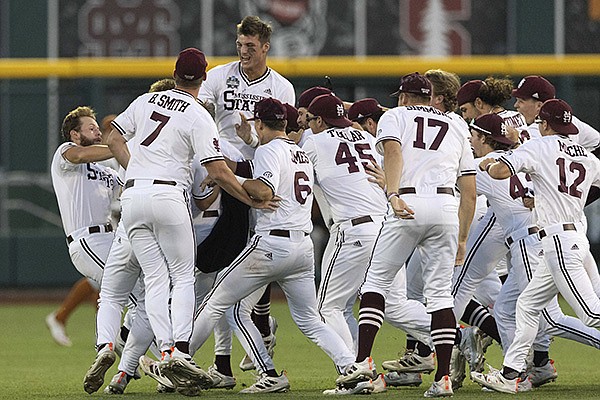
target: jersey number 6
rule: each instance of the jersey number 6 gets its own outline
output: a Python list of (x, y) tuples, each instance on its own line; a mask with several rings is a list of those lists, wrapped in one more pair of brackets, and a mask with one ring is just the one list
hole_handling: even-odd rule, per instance
[(301, 171), (296, 171), (294, 177), (294, 192), (296, 200), (301, 204), (305, 204), (308, 197), (312, 192), (311, 187), (305, 183), (309, 182), (309, 178), (305, 172)]

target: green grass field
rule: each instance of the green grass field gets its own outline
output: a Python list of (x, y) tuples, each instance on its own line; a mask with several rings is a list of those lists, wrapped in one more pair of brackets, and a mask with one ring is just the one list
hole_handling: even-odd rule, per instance
[[(57, 304), (14, 305), (0, 304), (0, 319), (3, 323), (1, 328), (0, 399), (59, 399), (114, 398), (99, 392), (90, 396), (84, 392), (82, 382), (84, 374), (94, 358), (94, 309), (90, 306), (82, 306), (70, 319), (67, 328), (74, 345), (70, 348), (63, 348), (54, 343), (44, 323), (44, 318)], [(285, 303), (279, 302), (272, 305), (272, 313), (279, 322), (274, 360), (277, 368), (286, 370), (291, 383), (291, 391), (284, 394), (256, 395), (240, 395), (236, 393), (244, 386), (252, 384), (254, 380), (252, 373), (240, 371), (236, 366), (242, 356), (241, 346), (234, 340), (233, 361), (234, 372), (239, 384), (233, 391), (214, 390), (201, 393), (204, 398), (273, 398), (302, 399), (323, 398), (322, 391), (333, 387), (336, 375), (332, 362), (319, 348), (302, 335), (292, 321)], [(551, 349), (551, 357), (555, 359), (559, 375), (558, 380), (532, 392), (519, 394), (520, 399), (600, 399), (600, 374), (597, 349), (556, 338)], [(379, 366), (383, 360), (395, 358), (397, 353), (403, 351), (404, 333), (386, 325), (378, 335), (373, 356)], [(184, 398), (177, 394), (156, 394), (155, 382), (147, 377), (130, 383), (125, 394), (127, 399)], [(392, 388), (386, 393), (375, 395), (379, 398), (421, 399), (425, 391), (433, 379), (433, 375), (423, 375), (424, 384), (417, 388)], [(502, 398), (510, 395), (482, 392), (479, 386), (466, 379), (464, 387), (455, 393), (455, 398), (473, 399)], [(212, 343), (207, 343), (194, 359), (204, 368), (208, 368), (212, 359)], [(498, 367), (502, 364), (499, 346), (493, 345), (488, 351), (487, 358), (491, 365)], [(116, 365), (105, 375), (108, 382), (116, 372)]]

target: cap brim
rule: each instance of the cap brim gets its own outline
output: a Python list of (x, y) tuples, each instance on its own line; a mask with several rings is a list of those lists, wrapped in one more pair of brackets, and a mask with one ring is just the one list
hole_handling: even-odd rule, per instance
[(558, 125), (550, 123), (549, 124), (552, 129), (560, 134), (567, 135), (574, 135), (579, 133), (579, 131), (577, 127), (572, 123), (571, 123), (567, 125)]
[(327, 118), (321, 117), (326, 123), (332, 126), (337, 127), (345, 128), (353, 125), (352, 121), (344, 117), (334, 118)]

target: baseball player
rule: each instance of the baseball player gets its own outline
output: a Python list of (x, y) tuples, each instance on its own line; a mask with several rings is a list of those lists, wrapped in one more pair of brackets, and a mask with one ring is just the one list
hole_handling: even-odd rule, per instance
[[(516, 89), (512, 90), (512, 96), (516, 98), (515, 105), (516, 110), (522, 115), (526, 122), (526, 126), (521, 128), (520, 136), (521, 142), (533, 138), (537, 138), (541, 136), (535, 120), (543, 103), (547, 100), (555, 98), (556, 93), (553, 85), (543, 77), (534, 75), (524, 77), (519, 83)], [(589, 150), (592, 151), (600, 146), (600, 132), (576, 117), (572, 115), (572, 122), (578, 129), (578, 134), (572, 136), (572, 140)]]
[[(406, 332), (412, 346), (408, 349), (408, 339), (406, 353), (401, 360), (384, 361), (382, 366), (390, 371), (383, 376), (387, 386), (419, 386), (422, 382), (420, 371), (430, 373), (435, 368), (430, 333), (431, 320), (422, 303), (414, 299), (409, 299), (407, 295), (407, 274), (406, 269), (402, 268), (398, 272), (392, 284), (385, 303), (385, 318), (391, 325)], [(349, 119), (359, 124), (375, 138), (377, 132), (378, 122), (386, 109), (379, 105), (375, 99), (367, 98), (354, 102), (348, 110)], [(373, 176), (372, 171), (376, 171), (377, 167), (372, 170), (368, 164), (364, 171)], [(385, 175), (379, 184), (382, 190), (385, 186)], [(352, 322), (356, 323), (354, 319), (347, 318), (349, 326)], [(414, 360), (414, 354), (418, 355), (420, 361)], [(356, 335), (358, 332), (358, 326), (355, 327)], [(372, 155), (378, 158), (379, 154)], [(374, 383), (377, 388), (377, 379)], [(415, 283), (411, 280), (411, 285)], [(372, 178), (368, 179), (373, 182)]]
[[(498, 220), (510, 249), (512, 267), (495, 303), (494, 312), (502, 339), (503, 349), (508, 349), (514, 338), (515, 322), (515, 309), (518, 296), (523, 290), (540, 264), (544, 262), (541, 255), (542, 247), (537, 235), (538, 229), (533, 220), (533, 212), (524, 205), (520, 196), (527, 184), (526, 176), (523, 172), (504, 180), (493, 180), (484, 171), (477, 171), (477, 190), (486, 196)], [(564, 316), (555, 297), (541, 313), (540, 333), (534, 344), (534, 365), (530, 373), (531, 383), (536, 387), (556, 378), (556, 371), (547, 356), (550, 343), (550, 335), (563, 337), (596, 347), (600, 346), (600, 331), (587, 327), (579, 319)], [(503, 119), (495, 114), (488, 114), (479, 117), (471, 124), (472, 134), (471, 142), (477, 156), (499, 158), (515, 143), (507, 135)], [(477, 164), (484, 158), (479, 158), (475, 160)]]
[[(525, 376), (526, 356), (537, 334), (541, 312), (557, 293), (561, 293), (578, 316), (587, 326), (600, 327), (600, 300), (596, 294), (583, 264), (589, 245), (584, 229), (583, 208), (591, 185), (600, 186), (600, 161), (583, 147), (570, 139), (569, 135), (577, 134), (578, 130), (572, 121), (572, 109), (565, 101), (552, 99), (543, 103), (539, 111), (538, 121), (541, 138), (526, 142), (517, 149), (500, 157), (498, 161), (493, 158), (484, 159), (479, 166), (495, 179), (505, 179), (519, 172), (526, 172), (531, 176), (536, 192), (536, 205), (534, 211), (546, 263), (538, 266), (531, 280), (517, 301), (515, 339), (505, 354), (503, 370), (494, 370), (488, 374), (472, 373), (472, 379), (487, 387), (498, 391), (512, 393), (529, 390), (532, 384)], [(546, 155), (540, 159), (539, 154)]]
[(352, 349), (356, 348), (355, 337), (345, 319), (353, 317), (352, 310), (376, 236), (385, 214), (386, 202), (384, 191), (375, 183), (369, 182), (369, 176), (365, 170), (366, 161), (375, 162), (375, 157), (380, 158), (377, 154), (373, 154), (375, 145), (375, 138), (367, 132), (351, 128), (352, 122), (346, 118), (342, 101), (333, 95), (325, 94), (315, 98), (308, 107), (307, 122), (313, 133), (304, 143), (303, 148), (313, 163), (315, 171), (315, 183), (322, 189), (333, 219), (333, 224), (330, 230), (330, 240), (324, 254), (321, 269), (321, 280), (318, 292), (318, 309), (325, 322), (331, 326), (344, 340), (348, 348)]
[[(161, 370), (172, 376), (180, 391), (195, 393), (199, 387), (212, 383), (210, 377), (195, 365), (189, 353), (189, 346), (194, 308), (194, 238), (186, 194), (191, 178), (190, 166), (192, 157), (195, 152), (214, 181), (237, 198), (249, 205), (253, 203), (225, 163), (220, 153), (217, 129), (210, 115), (195, 99), (204, 78), (207, 64), (203, 53), (191, 47), (180, 52), (175, 66), (174, 77), (177, 88), (163, 92), (143, 94), (112, 122), (114, 128), (109, 137), (109, 146), (120, 164), (126, 168), (126, 182), (121, 199), (123, 210), (122, 218), (133, 249), (144, 273), (148, 317), (162, 355)], [(172, 284), (171, 309), (169, 314), (169, 284)], [(130, 139), (129, 153), (125, 138)]]
[(242, 152), (245, 159), (252, 159), (258, 140), (255, 133), (247, 132), (248, 145), (239, 137), (236, 131), (241, 124), (240, 118), (251, 118), (255, 104), (263, 98), (272, 97), (277, 99), (284, 103), (295, 104), (295, 94), (293, 86), (290, 82), (278, 73), (267, 66), (267, 55), (269, 51), (272, 31), (271, 26), (255, 16), (246, 16), (237, 26), (237, 37), (236, 44), (239, 60), (213, 68), (209, 71), (198, 96), (200, 100), (214, 104), (216, 111), (216, 122), (220, 136)]
[(93, 109), (83, 106), (73, 110), (64, 118), (61, 130), (65, 143), (59, 146), (53, 157), (51, 168), (51, 175), (71, 259), (80, 273), (94, 280), (98, 285), (101, 281), (103, 268), (113, 237), (113, 229), (110, 223), (110, 205), (113, 198), (118, 195), (119, 186), (116, 171), (97, 164), (96, 162), (111, 158), (112, 154), (107, 146), (101, 144), (102, 136)]
[[(433, 385), (424, 393), (426, 397), (448, 396), (453, 393), (449, 373), (449, 364), (456, 333), (455, 320), (452, 308), (453, 301), (450, 291), (453, 262), (463, 263), (468, 229), (473, 216), (476, 195), (472, 153), (465, 135), (458, 124), (444, 113), (430, 106), (431, 96), (431, 83), (421, 75), (415, 73), (403, 76), (398, 93), (398, 107), (385, 113), (379, 121), (377, 142), (378, 150), (383, 153), (390, 210), (377, 240), (361, 291), (362, 295), (359, 314), (359, 344), (357, 362), (337, 382), (349, 382), (369, 376), (365, 371), (372, 370), (371, 350), (375, 336), (383, 321), (385, 298), (393, 278), (416, 247), (426, 248), (423, 271), (424, 293), (427, 300), (427, 310), (431, 315), (431, 334), (438, 359), (438, 368)], [(461, 191), (460, 207), (454, 195), (455, 183)]]
[[(307, 154), (285, 136), (286, 110), (282, 103), (274, 99), (265, 99), (256, 104), (254, 111), (254, 120), (261, 142), (254, 159), (254, 179), (244, 181), (243, 186), (253, 197), (265, 200), (273, 199), (276, 195), (281, 199), (279, 208), (273, 212), (257, 211), (256, 233), (242, 252), (229, 267), (219, 273), (214, 287), (204, 300), (194, 324), (192, 348), (198, 348), (208, 338), (215, 323), (231, 306), (237, 307), (239, 301), (270, 282), (277, 281), (287, 297), (292, 315), (302, 332), (324, 349), (340, 369), (352, 363), (354, 357), (342, 340), (329, 326), (322, 322), (318, 316), (314, 284), (313, 245), (308, 235), (312, 227), (310, 216), (312, 202), (313, 168)], [(252, 348), (241, 339), (244, 348), (252, 358), (261, 374), (257, 382), (249, 388), (242, 390), (243, 393), (278, 392), (289, 390), (289, 382), (285, 374), (277, 374), (256, 327), (250, 325), (238, 328), (243, 330), (243, 337), (251, 338)]]

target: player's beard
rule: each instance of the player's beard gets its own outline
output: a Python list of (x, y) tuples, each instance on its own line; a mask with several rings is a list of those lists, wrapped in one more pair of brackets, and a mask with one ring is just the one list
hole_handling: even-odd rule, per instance
[(91, 139), (81, 135), (80, 140), (80, 145), (83, 146), (88, 146), (96, 144), (98, 144), (102, 141), (95, 139)]

